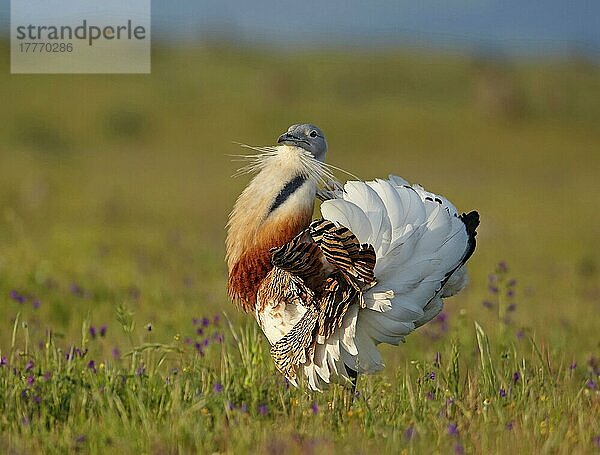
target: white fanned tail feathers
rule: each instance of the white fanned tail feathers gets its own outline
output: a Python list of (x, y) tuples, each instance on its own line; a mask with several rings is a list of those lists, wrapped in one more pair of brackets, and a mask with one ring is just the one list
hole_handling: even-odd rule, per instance
[(302, 368), (312, 390), (319, 390), (336, 376), (349, 380), (347, 367), (362, 374), (381, 370), (385, 366), (376, 346), (380, 343), (399, 344), (410, 332), (434, 318), (442, 309), (442, 298), (456, 294), (466, 285), (467, 277), (464, 265), (475, 247), (475, 232), (479, 219), (476, 212), (460, 216), (454, 206), (444, 197), (428, 192), (418, 185), (410, 185), (400, 177), (390, 176), (388, 180), (348, 181), (342, 190), (329, 191), (328, 198), (320, 205), (323, 218), (344, 226), (354, 233), (360, 242), (373, 245), (376, 255), (375, 277), (378, 283), (364, 294), (366, 307), (362, 309), (357, 305), (351, 305), (344, 317), (341, 326), (326, 340), (318, 340), (312, 361), (308, 359)]

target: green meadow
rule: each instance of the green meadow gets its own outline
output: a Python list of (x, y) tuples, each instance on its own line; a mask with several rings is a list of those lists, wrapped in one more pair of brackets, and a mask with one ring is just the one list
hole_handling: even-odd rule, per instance
[[(0, 445), (6, 453), (293, 453), (597, 453), (600, 447), (600, 66), (578, 56), (557, 60), (515, 60), (392, 49), (377, 53), (332, 51), (270, 52), (215, 44), (178, 49), (154, 46), (151, 75), (10, 75), (7, 43), (0, 45)], [(349, 408), (347, 392), (340, 385), (318, 394), (288, 386), (270, 361), (268, 344), (249, 315), (240, 314), (227, 298), (224, 241), (228, 212), (249, 178), (231, 178), (239, 164), (227, 156), (243, 151), (234, 142), (269, 146), (291, 123), (314, 122), (324, 130), (329, 144), (328, 161), (366, 180), (394, 173), (448, 197), (462, 211), (477, 209), (481, 215), (477, 250), (470, 262), (470, 286), (447, 303), (444, 312), (397, 347), (382, 347), (387, 366), (382, 374), (359, 378), (357, 394)]]

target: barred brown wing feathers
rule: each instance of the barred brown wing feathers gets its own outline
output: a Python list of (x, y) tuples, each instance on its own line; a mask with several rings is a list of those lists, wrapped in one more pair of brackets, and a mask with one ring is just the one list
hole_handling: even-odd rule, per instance
[(309, 229), (310, 234), (314, 241), (318, 244), (322, 243), (322, 238), (323, 234), (331, 229), (335, 229), (335, 225), (333, 222), (322, 219), (318, 219), (320, 220), (315, 220), (310, 224)]
[(358, 272), (354, 268), (352, 259), (341, 240), (336, 235), (326, 232), (323, 236), (323, 240), (320, 246), (321, 250), (328, 261), (340, 269), (353, 276), (357, 276)]
[(366, 283), (371, 284), (375, 284), (376, 279), (374, 275), (374, 270), (376, 263), (376, 255), (373, 246), (368, 244), (362, 244), (358, 256), (355, 260), (354, 265), (358, 272), (362, 280)]
[(337, 226), (332, 222), (320, 219), (313, 221), (310, 226), (309, 229), (310, 234), (314, 241), (321, 247), (324, 242), (324, 236), (328, 235), (330, 239), (332, 238), (339, 242), (350, 256), (355, 256), (360, 249), (360, 243), (354, 234), (348, 229), (342, 226)]
[(326, 339), (332, 334), (335, 329), (341, 325), (344, 316), (348, 308), (359, 292), (354, 289), (343, 277), (334, 278), (330, 277), (328, 279), (322, 295), (319, 301), (320, 310), (319, 315), (319, 327), (318, 334)]
[[(272, 250), (272, 265), (287, 272), (295, 278), (300, 277), (307, 286), (309, 280), (316, 291), (313, 301), (303, 303), (308, 310), (286, 335), (273, 345), (271, 353), (279, 370), (291, 380), (295, 379), (297, 366), (311, 361), (318, 342), (322, 344), (341, 326), (350, 304), (358, 304), (362, 309), (365, 305), (363, 291), (375, 285), (374, 270), (376, 257), (373, 247), (367, 244), (361, 244), (356, 237), (349, 229), (324, 220), (318, 220), (310, 224), (309, 228), (284, 246)], [(313, 242), (306, 242), (307, 232), (312, 238)]]
[(283, 337), (272, 346), (270, 351), (278, 370), (290, 380), (294, 381), (296, 377), (296, 371), (299, 365), (304, 364), (307, 360), (312, 358), (317, 340), (317, 336), (323, 340), (327, 339), (342, 323), (349, 306), (357, 295), (357, 291), (347, 283), (340, 273), (336, 278), (331, 277), (327, 279), (321, 296), (317, 305), (309, 307), (298, 323)]
[(316, 308), (309, 308), (303, 316), (288, 333), (273, 345), (270, 351), (278, 370), (290, 380), (294, 380), (296, 376), (296, 370), (298, 366), (306, 362), (307, 352), (314, 343), (314, 332), (319, 318), (319, 314)]
[(335, 230), (330, 230), (328, 234), (334, 237), (342, 244), (344, 249), (350, 257), (355, 258), (359, 252), (360, 248), (360, 244), (358, 240), (354, 234), (349, 230), (343, 226), (335, 227)]
[[(342, 226), (337, 226), (330, 222), (321, 220), (312, 223), (310, 229), (311, 235), (329, 262), (338, 267), (359, 290), (363, 290), (375, 284), (374, 269), (376, 261), (376, 257), (375, 252), (372, 246), (367, 244), (360, 244), (355, 235), (348, 229)], [(355, 280), (359, 282), (354, 283)]]
[(319, 248), (316, 243), (302, 241), (303, 232), (290, 242), (280, 247), (271, 250), (271, 259), (273, 266), (277, 267), (303, 279), (305, 282), (309, 283), (315, 280), (322, 274), (323, 268), (323, 256)]

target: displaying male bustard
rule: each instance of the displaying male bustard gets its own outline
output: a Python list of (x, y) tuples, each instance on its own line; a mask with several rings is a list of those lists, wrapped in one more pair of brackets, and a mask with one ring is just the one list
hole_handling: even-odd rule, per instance
[[(244, 156), (251, 162), (239, 171), (257, 173), (237, 200), (229, 218), (227, 240), (228, 294), (245, 312), (252, 312), (272, 346), (271, 353), (278, 369), (295, 385), (298, 375), (304, 375), (313, 390), (319, 390), (334, 380), (355, 382), (358, 373), (371, 373), (382, 369), (384, 364), (376, 346), (380, 343), (398, 345), (410, 332), (434, 318), (442, 310), (442, 299), (454, 295), (465, 286), (467, 279), (465, 264), (474, 251), (478, 212), (459, 215), (456, 209), (446, 198), (431, 193), (396, 176), (372, 181), (349, 181), (342, 187), (334, 178), (324, 162), (327, 146), (323, 132), (313, 124), (291, 125), (274, 147), (251, 147), (259, 154)], [(322, 198), (321, 219), (311, 221), (316, 197)]]

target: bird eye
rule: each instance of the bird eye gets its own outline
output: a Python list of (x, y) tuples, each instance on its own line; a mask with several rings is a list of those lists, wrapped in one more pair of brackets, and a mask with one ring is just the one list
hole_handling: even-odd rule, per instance
[(311, 135), (309, 136), (313, 138), (317, 137), (318, 134), (317, 133), (315, 130), (312, 130), (309, 135)]

